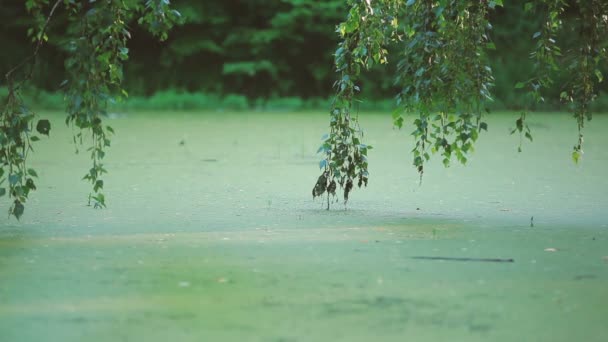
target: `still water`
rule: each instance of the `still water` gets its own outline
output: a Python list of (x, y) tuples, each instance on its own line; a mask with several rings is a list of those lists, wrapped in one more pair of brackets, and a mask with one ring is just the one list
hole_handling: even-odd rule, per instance
[[(79, 180), (89, 169), (85, 148), (75, 155), (70, 133), (59, 115), (48, 114), (54, 123), (50, 138), (37, 143), (32, 163), (41, 177), (21, 222), (5, 218), (0, 225), (0, 341), (422, 341), (606, 341), (608, 337), (608, 153), (608, 116), (596, 116), (585, 130), (585, 154), (580, 165), (574, 165), (569, 155), (577, 138), (575, 121), (566, 114), (533, 114), (529, 119), (535, 141), (524, 142), (522, 154), (517, 152), (519, 137), (508, 135), (516, 114), (500, 113), (488, 116), (489, 132), (482, 134), (467, 166), (442, 167), (439, 158), (431, 162), (420, 184), (409, 153), (413, 146), (408, 127), (401, 131), (392, 129), (390, 114), (361, 114), (361, 124), (366, 132), (364, 142), (374, 146), (370, 154), (370, 187), (353, 191), (347, 208), (340, 202), (326, 212), (323, 201), (312, 199), (311, 190), (319, 174), (316, 151), (328, 126), (325, 113), (251, 113), (134, 113), (114, 116), (108, 122), (117, 130), (105, 164), (110, 173), (105, 178), (108, 210), (86, 208), (88, 185)], [(470, 261), (414, 259), (418, 256), (464, 258)], [(478, 262), (476, 258), (513, 259), (513, 262)], [(8, 210), (6, 198), (1, 210)]]

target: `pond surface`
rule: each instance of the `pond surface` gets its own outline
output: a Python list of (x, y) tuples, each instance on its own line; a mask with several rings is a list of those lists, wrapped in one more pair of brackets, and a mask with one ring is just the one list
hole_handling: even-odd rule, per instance
[[(490, 132), (482, 135), (468, 165), (443, 168), (438, 157), (428, 167), (421, 184), (411, 161), (412, 140), (407, 129), (393, 131), (389, 114), (361, 114), (361, 124), (370, 145), (370, 187), (353, 191), (347, 210), (340, 202), (327, 212), (321, 200), (312, 201), (311, 190), (319, 174), (316, 151), (328, 125), (325, 113), (251, 113), (136, 113), (116, 116), (109, 121), (117, 133), (107, 157), (106, 193), (109, 209), (97, 210), (86, 207), (88, 185), (79, 180), (90, 167), (85, 149), (75, 156), (70, 133), (59, 115), (49, 114), (53, 122), (51, 137), (38, 143), (31, 163), (39, 172), (38, 190), (33, 194), (21, 222), (5, 218), (0, 226), (0, 341), (416, 341), (606, 341), (608, 337), (608, 157), (608, 116), (596, 116), (585, 130), (585, 154), (581, 165), (574, 165), (569, 154), (577, 138), (575, 120), (566, 114), (535, 114), (530, 117), (535, 143), (524, 142), (522, 154), (517, 152), (519, 138), (508, 134), (516, 115), (501, 112), (488, 117)], [(472, 259), (468, 261), (414, 259), (418, 256)], [(475, 258), (511, 259), (515, 262), (478, 262)], [(8, 210), (6, 198), (0, 210)]]

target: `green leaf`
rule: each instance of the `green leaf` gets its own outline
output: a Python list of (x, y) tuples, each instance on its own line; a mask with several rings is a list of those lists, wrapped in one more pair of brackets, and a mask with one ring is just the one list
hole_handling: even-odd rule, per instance
[(487, 123), (483, 122), (481, 122), (479, 127), (481, 131), (482, 129), (486, 131), (488, 130), (488, 126)]
[(580, 151), (575, 149), (572, 154), (572, 158), (575, 164), (579, 164), (578, 163), (581, 157), (581, 153)]
[(40, 140), (41, 139), (37, 136), (31, 136), (30, 139), (32, 142), (35, 142)]
[[(29, 190), (36, 190), (36, 186), (34, 182), (31, 178), (28, 178), (25, 185), (26, 190), (29, 192)], [(26, 195), (27, 197), (27, 192)]]
[(515, 89), (520, 89), (525, 87), (525, 83), (523, 82), (517, 82), (515, 86)]
[(6, 195), (6, 188), (0, 188), (0, 197), (2, 197)]
[(96, 196), (92, 196), (91, 199), (93, 199), (95, 201), (94, 206), (95, 209), (99, 209), (107, 207), (106, 206), (105, 201), (105, 197), (102, 193), (98, 193)]
[(48, 137), (51, 126), (50, 121), (45, 119), (40, 119), (42, 120), (39, 120), (36, 126), (36, 129), (40, 134), (47, 135)]
[(21, 175), (17, 174), (12, 174), (8, 176), (9, 182), (9, 184), (14, 186), (14, 185), (18, 184), (21, 180)]
[(128, 59), (128, 57), (129, 49), (125, 47), (120, 47), (119, 49), (119, 53), (120, 53), (119, 57), (124, 60)]
[(15, 200), (15, 201), (12, 208), (11, 213), (19, 220), (22, 215), (23, 215), (24, 211), (24, 207), (22, 203), (18, 200)]
[(407, 7), (408, 5), (408, 7), (413, 5), (416, 1), (417, 0), (408, 0), (406, 4)]
[(324, 159), (320, 161), (319, 164), (319, 168), (322, 169), (326, 167), (327, 165), (327, 161), (328, 160)]
[(357, 20), (353, 19), (349, 20), (345, 23), (345, 33), (351, 33), (355, 31), (359, 28), (359, 23)]
[(519, 132), (522, 132), (523, 128), (523, 120), (524, 119), (520, 118), (516, 120), (516, 127)]
[(595, 70), (595, 74), (598, 80), (599, 83), (603, 82), (603, 75), (601, 71), (597, 69)]
[(491, 9), (493, 9), (497, 6), (503, 7), (503, 1), (501, 0), (492, 0), (494, 1), (490, 1), (488, 5)]
[(95, 182), (94, 189), (93, 187), (94, 191), (94, 192), (98, 192), (101, 189), (103, 189), (103, 180), (98, 180)]
[(30, 167), (27, 171), (28, 174), (33, 177), (38, 177), (38, 176), (35, 170), (31, 168)]

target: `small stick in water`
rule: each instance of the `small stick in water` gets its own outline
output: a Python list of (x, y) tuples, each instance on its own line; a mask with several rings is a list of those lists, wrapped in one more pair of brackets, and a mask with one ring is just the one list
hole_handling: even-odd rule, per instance
[(429, 260), (442, 260), (449, 261), (482, 262), (499, 262), (511, 263), (515, 260), (511, 258), (506, 259), (496, 258), (477, 258), (455, 257), (451, 257), (431, 256), (413, 256), (412, 259)]

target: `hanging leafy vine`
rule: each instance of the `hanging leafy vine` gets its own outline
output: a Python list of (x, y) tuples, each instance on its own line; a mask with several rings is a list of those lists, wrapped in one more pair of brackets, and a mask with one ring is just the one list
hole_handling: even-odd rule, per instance
[[(600, 70), (600, 66), (607, 61), (606, 38), (608, 34), (608, 2), (596, 0), (591, 1), (583, 0), (578, 0), (572, 4), (579, 14), (572, 26), (578, 29), (578, 45), (571, 49), (564, 50), (558, 45), (557, 36), (564, 26), (562, 17), (568, 4), (565, 0), (546, 0), (539, 2), (528, 2), (525, 6), (525, 11), (531, 13), (542, 13), (544, 18), (542, 28), (532, 36), (536, 41), (535, 50), (530, 54), (534, 62), (535, 77), (523, 82), (518, 82), (515, 87), (527, 89), (527, 95), (536, 103), (544, 102), (543, 90), (553, 85), (553, 76), (564, 69), (572, 76), (569, 82), (563, 86), (563, 90), (560, 94), (560, 100), (568, 105), (577, 122), (578, 138), (572, 153), (572, 158), (577, 164), (583, 153), (583, 130), (585, 121), (591, 120), (592, 116), (590, 105), (597, 96), (598, 84), (603, 81), (603, 76)], [(520, 132), (520, 144), (519, 151), (521, 151), (521, 135), (525, 134), (528, 139), (532, 140), (531, 131), (525, 122), (527, 111), (524, 111), (516, 122), (516, 127), (511, 133)], [(562, 66), (569, 61), (565, 68)]]
[[(33, 134), (36, 115), (24, 102), (20, 95), (20, 90), (24, 83), (31, 78), (35, 66), (39, 51), (46, 39), (46, 31), (51, 20), (61, 1), (56, 0), (45, 20), (38, 7), (37, 1), (26, 1), (26, 7), (34, 16), (36, 20), (36, 26), (29, 31), (35, 44), (33, 53), (7, 72), (5, 76), (8, 89), (8, 94), (1, 110), (0, 131), (0, 197), (7, 195), (7, 188), (3, 185), (8, 182), (8, 196), (13, 201), (9, 209), (9, 216), (13, 214), (18, 220), (24, 213), (24, 204), (27, 200), (30, 192), (36, 190), (34, 179), (38, 177), (37, 172), (32, 168), (27, 167), (28, 154), (33, 151), (32, 143), (41, 139)], [(36, 129), (39, 134), (48, 136), (50, 131), (50, 121), (42, 119), (36, 123)]]
[[(319, 151), (326, 155), (319, 165), (324, 170), (313, 189), (313, 198), (328, 192), (328, 208), (330, 195), (335, 195), (336, 184), (343, 188), (345, 202), (357, 176), (359, 185), (367, 183), (367, 154), (368, 146), (361, 144), (362, 133), (356, 116), (352, 117), (352, 108), (358, 88), (356, 83), (362, 67), (368, 67), (370, 62), (385, 63), (389, 43), (400, 42), (402, 58), (399, 62), (396, 84), (402, 87), (396, 101), (403, 108), (393, 113), (394, 126), (403, 128), (406, 113), (416, 113), (412, 135), (414, 139), (413, 162), (422, 179), (425, 164), (434, 153), (441, 153), (445, 167), (449, 166), (453, 158), (465, 165), (481, 131), (489, 129), (483, 118), (488, 102), (493, 101), (491, 91), (494, 79), (486, 51), (496, 48), (490, 37), (492, 26), (488, 18), (491, 11), (504, 4), (502, 0), (407, 0), (403, 6), (389, 0), (365, 1), (350, 1), (351, 8), (347, 20), (338, 27), (342, 40), (336, 53), (336, 66), (342, 78), (336, 83), (337, 93), (331, 112), (331, 129)], [(544, 102), (543, 90), (553, 85), (553, 73), (566, 70), (573, 77), (560, 97), (568, 104), (577, 121), (579, 136), (572, 155), (576, 163), (582, 154), (584, 121), (591, 119), (590, 105), (597, 95), (597, 84), (604, 79), (599, 67), (607, 61), (608, 13), (608, 2), (600, 0), (578, 0), (574, 2), (578, 9), (579, 44), (573, 57), (565, 58), (556, 40), (563, 26), (562, 17), (567, 4), (565, 0), (545, 0), (525, 3), (525, 13), (541, 9), (544, 16), (542, 27), (533, 36), (537, 43), (531, 55), (535, 71), (533, 77), (514, 86), (519, 89), (525, 88), (533, 103)], [(524, 138), (532, 140), (531, 131), (526, 122), (527, 109), (516, 121), (512, 134), (520, 132), (519, 152)], [(564, 69), (564, 61), (571, 62)]]
[(76, 3), (71, 6), (71, 10), (77, 13), (75, 27), (80, 34), (69, 43), (70, 57), (65, 62), (68, 78), (65, 82), (66, 87), (67, 113), (66, 124), (73, 125), (79, 129), (74, 138), (74, 144), (83, 144), (83, 132), (89, 131), (93, 145), (87, 148), (93, 165), (83, 178), (92, 184), (92, 191), (89, 195), (89, 205), (93, 204), (95, 208), (106, 207), (103, 191), (104, 183), (101, 177), (107, 172), (103, 163), (106, 152), (106, 148), (110, 147), (110, 135), (114, 133), (111, 127), (103, 124), (103, 118), (107, 115), (106, 110), (109, 101), (113, 101), (118, 97), (127, 96), (127, 92), (121, 87), (123, 76), (123, 63), (129, 59), (127, 43), (131, 36), (127, 24), (132, 18), (134, 11), (143, 10), (143, 14), (139, 20), (140, 24), (150, 24), (150, 31), (164, 39), (173, 22), (179, 17), (179, 13), (169, 10), (167, 1), (147, 1), (145, 6), (129, 4), (120, 0), (112, 0), (90, 4)]
[[(358, 185), (367, 184), (368, 175), (366, 158), (369, 147), (361, 143), (362, 134), (356, 117), (351, 115), (354, 98), (358, 89), (356, 83), (362, 67), (369, 67), (372, 62), (383, 64), (387, 63), (388, 46), (392, 43), (400, 43), (403, 58), (399, 62), (396, 84), (403, 86), (396, 99), (406, 113), (417, 113), (412, 134), (416, 140), (413, 150), (413, 163), (422, 178), (424, 171), (424, 163), (430, 159), (432, 153), (441, 153), (445, 167), (449, 165), (453, 157), (463, 164), (467, 162), (467, 154), (472, 150), (481, 130), (487, 130), (488, 126), (482, 119), (483, 112), (487, 111), (485, 103), (492, 100), (490, 91), (494, 82), (486, 51), (493, 48), (488, 32), (491, 27), (488, 21), (488, 11), (502, 5), (502, 1), (486, 1), (426, 0), (422, 1), (408, 0), (403, 7), (399, 2), (387, 1), (368, 1), (352, 2), (348, 19), (337, 28), (343, 39), (336, 53), (336, 66), (342, 77), (337, 83), (337, 94), (331, 110), (330, 133), (324, 137), (324, 142), (319, 151), (327, 154), (319, 166), (324, 170), (313, 189), (313, 198), (328, 191), (328, 209), (330, 195), (334, 195), (338, 184), (343, 189), (345, 202), (354, 183), (354, 178), (359, 177)], [(402, 129), (405, 118), (401, 111), (395, 111), (393, 115), (394, 125)]]
[(346, 205), (355, 183), (358, 187), (367, 186), (369, 177), (367, 155), (373, 147), (363, 143), (363, 132), (360, 127), (355, 107), (356, 95), (361, 89), (357, 83), (362, 69), (369, 69), (373, 64), (387, 64), (387, 44), (397, 26), (397, 20), (389, 15), (398, 5), (398, 1), (371, 1), (350, 1), (350, 9), (347, 19), (336, 28), (342, 39), (335, 53), (335, 65), (340, 77), (335, 83), (336, 93), (330, 112), (330, 132), (323, 137), (323, 142), (318, 151), (325, 154), (319, 165), (322, 171), (312, 191), (313, 198), (321, 196), (327, 191), (327, 210), (330, 206), (330, 197), (338, 198), (336, 192), (338, 188), (342, 189), (342, 197)]
[[(494, 82), (491, 70), (488, 64), (486, 50), (494, 47), (489, 37), (488, 11), (499, 5), (499, 1), (425, 1), (407, 1), (404, 31), (403, 58), (399, 63), (399, 71), (396, 82), (403, 87), (398, 97), (398, 103), (402, 105), (406, 113), (417, 113), (412, 134), (415, 140), (415, 146), (412, 151), (414, 158), (413, 163), (422, 178), (424, 171), (424, 163), (431, 158), (431, 153), (441, 153), (445, 167), (449, 166), (453, 156), (464, 165), (467, 161), (467, 154), (472, 150), (481, 130), (487, 130), (487, 124), (481, 121), (486, 101), (492, 101), (490, 90)], [(397, 111), (393, 115), (395, 127), (402, 128), (404, 120), (403, 114)]]
[(592, 119), (592, 113), (589, 108), (591, 103), (596, 99), (598, 86), (604, 79), (599, 67), (608, 61), (608, 56), (606, 40), (608, 36), (608, 3), (604, 1), (588, 1), (578, 0), (577, 4), (579, 8), (580, 15), (578, 19), (579, 39), (580, 44), (577, 53), (568, 67), (569, 73), (575, 76), (567, 89), (560, 96), (562, 100), (570, 104), (570, 108), (577, 122), (578, 134), (578, 140), (573, 149), (572, 155), (573, 161), (578, 162), (583, 153), (583, 130), (585, 122)]
[[(524, 12), (529, 13), (542, 11), (544, 19), (540, 30), (534, 33), (532, 37), (536, 42), (534, 50), (530, 54), (533, 64), (534, 76), (526, 81), (518, 82), (515, 86), (516, 89), (527, 89), (526, 97), (529, 97), (532, 103), (540, 103), (545, 102), (543, 91), (552, 86), (554, 82), (553, 78), (555, 73), (560, 70), (559, 61), (562, 55), (562, 51), (557, 42), (557, 36), (562, 28), (562, 21), (560, 17), (563, 12), (566, 5), (564, 0), (548, 0), (536, 3), (532, 2), (525, 3)], [(520, 116), (515, 123), (515, 128), (511, 130), (511, 134), (519, 133), (519, 142), (518, 151), (522, 152), (523, 139), (524, 137), (531, 141), (533, 140), (532, 134), (526, 120), (528, 113), (527, 109), (521, 112)]]
[[(74, 144), (82, 144), (85, 132), (89, 132), (93, 143), (87, 148), (93, 165), (83, 178), (92, 184), (92, 191), (89, 195), (89, 203), (98, 208), (106, 206), (103, 190), (104, 183), (101, 177), (107, 172), (103, 164), (106, 148), (110, 146), (110, 136), (113, 132), (112, 128), (103, 123), (108, 103), (121, 96), (127, 96), (126, 91), (121, 88), (123, 63), (128, 59), (127, 43), (130, 36), (128, 24), (135, 18), (153, 34), (163, 40), (167, 38), (167, 32), (181, 18), (178, 12), (170, 9), (168, 0), (126, 1), (120, 0), (87, 1), (57, 0), (51, 7), (48, 16), (43, 15), (49, 2), (44, 0), (29, 0), (24, 3), (28, 11), (34, 16), (35, 24), (28, 32), (36, 44), (33, 54), (8, 72), (5, 76), (9, 90), (6, 102), (1, 111), (2, 115), (0, 126), (0, 185), (8, 181), (8, 195), (14, 200), (8, 212), (19, 220), (24, 211), (24, 205), (30, 192), (36, 188), (33, 178), (37, 178), (37, 171), (27, 167), (28, 152), (33, 151), (32, 143), (40, 139), (32, 133), (36, 115), (27, 108), (20, 95), (20, 86), (31, 77), (39, 49), (48, 38), (47, 29), (56, 10), (62, 5), (71, 21), (68, 31), (71, 36), (67, 49), (70, 55), (65, 61), (67, 79), (63, 83), (67, 108), (66, 124), (79, 128), (74, 137)], [(50, 121), (42, 119), (36, 123), (38, 133), (49, 136)], [(24, 73), (16, 84), (15, 73), (20, 71)], [(0, 196), (6, 195), (6, 188), (0, 187)]]

